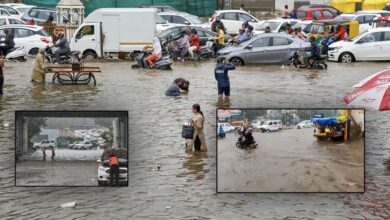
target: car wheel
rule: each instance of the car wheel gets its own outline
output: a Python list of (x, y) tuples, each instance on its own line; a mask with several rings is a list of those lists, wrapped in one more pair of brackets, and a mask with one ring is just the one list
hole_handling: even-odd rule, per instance
[(39, 48), (34, 48), (30, 49), (31, 50), (27, 53), (31, 55), (35, 55), (39, 52)]
[(103, 182), (99, 181), (98, 182), (98, 186), (103, 186)]
[(243, 60), (241, 58), (235, 57), (231, 59), (230, 58), (230, 62), (234, 64), (236, 66), (243, 66), (244, 64)]
[(84, 147), (79, 148), (82, 150), (84, 150)]
[(346, 63), (350, 63), (354, 61), (354, 57), (351, 53), (347, 52), (341, 54), (339, 60), (341, 61), (339, 62)]
[(83, 59), (86, 60), (92, 60), (97, 58), (97, 56), (95, 52), (93, 51), (88, 51), (90, 50), (86, 51), (83, 53)]

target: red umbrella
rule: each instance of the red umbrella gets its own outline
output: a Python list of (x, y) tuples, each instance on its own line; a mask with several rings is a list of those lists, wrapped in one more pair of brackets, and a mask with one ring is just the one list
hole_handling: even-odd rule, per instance
[(348, 107), (359, 107), (381, 111), (386, 110), (390, 110), (390, 70), (385, 70), (380, 72), (379, 72), (368, 77), (360, 82), (354, 86), (356, 88), (353, 92), (349, 93), (344, 97), (344, 101), (345, 101)]

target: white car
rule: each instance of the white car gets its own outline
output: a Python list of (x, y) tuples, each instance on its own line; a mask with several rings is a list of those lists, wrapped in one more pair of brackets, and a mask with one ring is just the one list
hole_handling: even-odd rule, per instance
[(380, 14), (368, 14), (370, 13), (364, 14), (349, 13), (346, 13), (342, 14), (335, 18), (340, 18), (345, 19), (351, 21), (357, 21), (359, 24), (359, 33), (361, 33), (365, 31), (373, 28), (373, 22), (375, 18), (380, 16)]
[(297, 130), (298, 129), (305, 128), (310, 128), (314, 125), (313, 124), (310, 120), (306, 120), (302, 121), (296, 125)]
[(219, 17), (224, 25), (226, 29), (226, 32), (231, 35), (236, 35), (242, 27), (242, 25), (246, 20), (254, 29), (254, 31), (259, 31), (259, 27), (262, 23), (263, 22), (257, 19), (257, 18), (243, 10), (217, 10), (209, 19), (210, 26), (215, 21), (217, 17)]
[(260, 127), (260, 130), (263, 132), (278, 131), (282, 130), (283, 126), (282, 122), (280, 121), (282, 120), (269, 120), (265, 121)]
[[(21, 17), (21, 15), (19, 11), (10, 6), (4, 4), (0, 4), (0, 14), (3, 15), (7, 15), (13, 17), (17, 19), (20, 19)], [(3, 11), (4, 9), (6, 12), (6, 13)]]
[(272, 19), (265, 21), (260, 25), (258, 29), (254, 31), (254, 34), (259, 34), (264, 33), (265, 30), (267, 26), (269, 26), (271, 30), (271, 32), (278, 33), (287, 31), (287, 25), (289, 24), (292, 26), (298, 23), (299, 21), (300, 20), (292, 19)]
[(158, 14), (161, 17), (166, 21), (169, 23), (175, 24), (186, 25), (196, 26), (210, 29), (210, 25), (207, 23), (202, 22), (199, 18), (199, 17), (183, 12), (162, 12)]
[(235, 129), (236, 128), (229, 123), (218, 123), (218, 128), (216, 129), (220, 130), (219, 129), (222, 125), (222, 129), (224, 130), (224, 132), (230, 133), (228, 132), (233, 132)]
[(6, 25), (19, 24), (26, 24), (26, 22), (22, 20), (14, 18), (15, 17), (7, 16), (0, 16), (0, 26)]
[(23, 15), (29, 8), (36, 7), (35, 5), (29, 5), (21, 4), (17, 5), (11, 6), (19, 12), (22, 17)]
[[(106, 160), (102, 162), (101, 160), (97, 160), (98, 164), (99, 162), (98, 169), (98, 178), (97, 176), (98, 184), (99, 186), (108, 185), (110, 182), (110, 171), (109, 162), (110, 161)], [(128, 163), (126, 159), (121, 159), (120, 157), (119, 162), (119, 167), (120, 171), (119, 178), (119, 183), (124, 185), (128, 185)]]
[(26, 25), (5, 25), (0, 27), (0, 37), (5, 37), (4, 29), (10, 29), (14, 32), (14, 37), (15, 47), (23, 47), (26, 52), (30, 54), (34, 54), (38, 53), (39, 48), (45, 48), (52, 43), (52, 37), (48, 34), (44, 28), (40, 26)]
[(78, 143), (74, 145), (73, 149), (77, 149), (81, 150), (92, 149), (93, 147), (92, 143), (89, 141), (85, 141)]
[(390, 28), (374, 28), (360, 34), (349, 40), (341, 41), (334, 43), (329, 46), (328, 53), (328, 60), (334, 61), (348, 63), (355, 61), (371, 61), (390, 60)]
[(356, 14), (377, 14), (381, 16), (390, 16), (390, 11), (382, 10), (365, 10), (361, 11), (357, 11)]
[(165, 20), (160, 16), (157, 15), (156, 24), (156, 29), (157, 33), (161, 33), (160, 32), (172, 27), (180, 26), (184, 26), (185, 25), (177, 24), (169, 23), (169, 22)]
[(33, 147), (35, 150), (44, 149), (50, 149), (56, 147), (55, 141), (53, 140), (42, 140), (42, 141), (33, 145)]
[(75, 142), (74, 142), (68, 145), (69, 148), (72, 149), (73, 149), (76, 144), (82, 143), (82, 141), (77, 141)]

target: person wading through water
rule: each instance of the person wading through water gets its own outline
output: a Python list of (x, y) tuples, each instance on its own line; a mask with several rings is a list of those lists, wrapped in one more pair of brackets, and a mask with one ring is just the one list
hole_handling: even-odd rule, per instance
[(119, 175), (120, 171), (119, 166), (119, 158), (113, 154), (111, 154), (110, 157), (109, 161), (110, 171), (110, 185), (113, 186), (114, 177), (115, 175), (115, 185), (118, 186), (119, 186)]
[(199, 104), (194, 104), (192, 107), (192, 112), (194, 113), (194, 117), (190, 120), (191, 124), (195, 129), (194, 135), (193, 137), (192, 144), (186, 146), (192, 148), (193, 145), (196, 151), (200, 151), (207, 152), (204, 130), (204, 116)]
[(46, 163), (46, 153), (44, 148), (42, 149), (43, 153), (43, 158), (42, 162), (45, 163)]

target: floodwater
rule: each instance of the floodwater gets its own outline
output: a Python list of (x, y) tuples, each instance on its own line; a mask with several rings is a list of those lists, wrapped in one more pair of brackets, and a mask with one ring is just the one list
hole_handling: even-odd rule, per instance
[(46, 164), (41, 161), (24, 161), (16, 165), (16, 185), (19, 186), (97, 186), (97, 165), (96, 161), (56, 161), (52, 162), (50, 158), (48, 158)]
[[(389, 156), (390, 112), (366, 112), (366, 194), (285, 194), (281, 193), (261, 194), (216, 194), (216, 143), (215, 134), (217, 90), (213, 72), (214, 63), (175, 63), (173, 71), (131, 70), (131, 62), (117, 62), (89, 63), (102, 67), (103, 73), (97, 76), (97, 86), (65, 86), (48, 84), (44, 85), (34, 85), (29, 82), (32, 65), (31, 60), (23, 64), (5, 64), (5, 94), (0, 100), (0, 215), (4, 219), (102, 219), (106, 218), (115, 219), (267, 219), (385, 219), (390, 217), (388, 206), (390, 202), (390, 177), (384, 175), (383, 160)], [(129, 162), (129, 187), (117, 188), (81, 188), (73, 187), (65, 188), (36, 187), (32, 188), (14, 187), (14, 110), (42, 110), (129, 110), (130, 137)], [(276, 66), (241, 67), (231, 73), (231, 107), (263, 107), (267, 108), (284, 107), (296, 108), (301, 107), (327, 107), (336, 108), (345, 107), (341, 98), (356, 83), (365, 77), (387, 67), (388, 63), (359, 63), (347, 65), (330, 63), (328, 71), (293, 70)], [(205, 126), (206, 140), (209, 151), (205, 153), (195, 153), (185, 152), (184, 140), (180, 138), (182, 122), (191, 117), (191, 108), (193, 103), (199, 103), (206, 117)], [(176, 98), (166, 97), (163, 92), (176, 77), (183, 77), (191, 81), (189, 93)], [(75, 201), (79, 204), (75, 209), (61, 209), (59, 204)], [(161, 169), (157, 170), (159, 164)]]
[(239, 136), (229, 132), (226, 137), (218, 140), (218, 191), (223, 192), (364, 192), (364, 140), (361, 138), (344, 143), (337, 142), (321, 141), (319, 143), (313, 135), (313, 129), (305, 128), (307, 129), (289, 129), (278, 132), (264, 133), (254, 133), (253, 135), (258, 145), (258, 149), (244, 150), (236, 147), (235, 145)]

